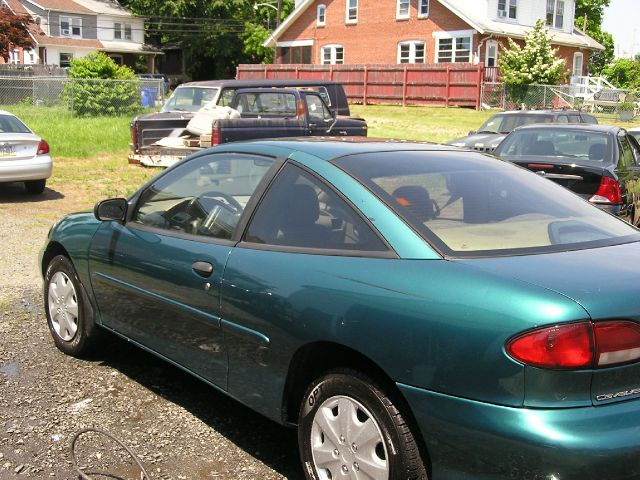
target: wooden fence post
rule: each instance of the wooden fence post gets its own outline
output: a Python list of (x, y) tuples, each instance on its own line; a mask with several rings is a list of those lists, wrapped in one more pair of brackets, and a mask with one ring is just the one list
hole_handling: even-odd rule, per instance
[(364, 67), (364, 80), (363, 101), (363, 105), (367, 105), (368, 87), (368, 67), (366, 64)]
[(446, 68), (446, 91), (445, 96), (446, 94), (445, 103), (445, 107), (449, 107), (449, 101), (451, 92), (450, 87), (451, 87), (450, 82), (450, 76), (451, 72), (449, 64)]
[(477, 78), (477, 99), (476, 110), (481, 110), (482, 106), (482, 86), (484, 78), (483, 79), (484, 73), (484, 63), (478, 63)]
[(408, 76), (408, 70), (407, 65), (404, 66), (403, 77), (403, 85), (402, 102), (402, 106), (405, 107), (406, 105), (407, 90)]

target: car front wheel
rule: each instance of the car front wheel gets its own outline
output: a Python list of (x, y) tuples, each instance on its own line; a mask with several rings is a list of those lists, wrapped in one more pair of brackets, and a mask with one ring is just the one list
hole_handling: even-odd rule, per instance
[(326, 374), (312, 383), (305, 394), (299, 415), (298, 430), (300, 454), (306, 477), (310, 480), (352, 479), (391, 480), (395, 479), (426, 480), (427, 476), (416, 440), (398, 408), (374, 380), (356, 371), (348, 370), (336, 370)]
[(89, 353), (100, 333), (94, 323), (92, 310), (89, 301), (72, 263), (67, 257), (60, 255), (53, 258), (47, 267), (44, 284), (45, 311), (49, 328), (57, 348), (67, 354), (75, 356), (82, 356)]

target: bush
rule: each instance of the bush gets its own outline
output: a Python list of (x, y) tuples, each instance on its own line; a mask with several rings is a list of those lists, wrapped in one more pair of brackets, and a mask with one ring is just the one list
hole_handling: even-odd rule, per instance
[(74, 114), (82, 116), (117, 115), (130, 115), (136, 113), (140, 110), (140, 83), (132, 70), (125, 66), (120, 66), (102, 52), (96, 52), (84, 57), (71, 60), (71, 68), (68, 75), (69, 81), (65, 87), (65, 95)]
[(603, 70), (603, 75), (614, 85), (619, 88), (628, 89), (633, 89), (640, 88), (640, 62), (632, 59), (618, 59), (606, 66)]

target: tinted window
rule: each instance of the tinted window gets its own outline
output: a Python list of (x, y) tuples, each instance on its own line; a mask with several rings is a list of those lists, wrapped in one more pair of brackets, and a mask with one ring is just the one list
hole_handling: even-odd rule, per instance
[(604, 133), (579, 130), (561, 129), (556, 130), (546, 129), (527, 129), (512, 132), (494, 152), (498, 156), (510, 160), (516, 160), (520, 158), (543, 157), (560, 157), (573, 160), (577, 163), (592, 164), (612, 164), (613, 136)]
[(387, 251), (387, 248), (358, 214), (337, 194), (325, 184), (296, 166), (287, 165), (279, 175), (264, 197), (253, 218), (246, 234), (246, 241), (254, 243), (294, 247), (357, 251)]
[(640, 240), (640, 235), (635, 229), (584, 201), (568, 190), (535, 174), (508, 163), (495, 160), (481, 154), (448, 152), (385, 152), (344, 157), (334, 162), (369, 188), (427, 239), (444, 252), (458, 256), (548, 252), (607, 245)]
[(553, 115), (537, 114), (497, 114), (492, 117), (484, 124), (480, 127), (479, 132), (498, 133), (508, 133), (520, 126), (537, 123), (553, 123)]
[(620, 135), (618, 138), (619, 141), (620, 155), (619, 163), (623, 166), (627, 168), (636, 166), (636, 161), (633, 149), (629, 141), (626, 137), (626, 135)]
[(162, 176), (142, 193), (133, 219), (134, 223), (176, 232), (226, 239), (230, 239), (244, 209), (257, 186), (273, 163), (273, 159), (240, 155), (218, 154), (195, 159), (182, 165)]
[(11, 115), (0, 115), (0, 133), (31, 133), (29, 129), (19, 120), (15, 117)]

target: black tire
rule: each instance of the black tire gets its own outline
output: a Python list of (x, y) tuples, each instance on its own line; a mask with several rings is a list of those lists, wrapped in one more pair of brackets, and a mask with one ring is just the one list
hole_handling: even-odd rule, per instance
[[(51, 260), (47, 268), (44, 280), (44, 304), (47, 321), (51, 335), (57, 348), (66, 354), (79, 357), (85, 356), (92, 352), (102, 332), (94, 323), (93, 311), (89, 300), (72, 263), (68, 258), (62, 255), (58, 255)], [(69, 300), (50, 304), (50, 300), (62, 298), (69, 292), (66, 296)], [(69, 301), (76, 304), (77, 308), (64, 308)], [(58, 292), (58, 283), (62, 283), (65, 287), (64, 292)], [(53, 283), (57, 284), (53, 286), (52, 299), (49, 298), (50, 288)], [(62, 324), (75, 327), (74, 332), (69, 328), (65, 328)], [(65, 315), (63, 319), (57, 315)], [(77, 317), (72, 311), (77, 311)]]
[(37, 180), (27, 181), (24, 182), (26, 190), (30, 194), (40, 194), (44, 191), (46, 183), (46, 178), (41, 180)]
[[(428, 476), (417, 442), (410, 428), (398, 407), (374, 380), (357, 371), (342, 369), (331, 371), (317, 379), (310, 385), (303, 398), (298, 420), (298, 438), (300, 455), (307, 480), (318, 480), (326, 478), (354, 478), (353, 471), (362, 468), (357, 459), (358, 446), (353, 438), (348, 438), (350, 434), (355, 436), (354, 429), (350, 429), (348, 433), (338, 429), (340, 436), (336, 445), (331, 439), (336, 433), (326, 434), (320, 425), (314, 428), (314, 422), (321, 406), (332, 407), (337, 398), (346, 398), (349, 405), (356, 405), (357, 418), (363, 425), (371, 420), (378, 429), (378, 440), (369, 441), (367, 454), (361, 447), (363, 458), (372, 452), (371, 445), (376, 445), (373, 451), (379, 459), (384, 461), (384, 468), (388, 473), (387, 480), (426, 480)], [(335, 466), (319, 471), (314, 458), (313, 443), (322, 444), (323, 447), (316, 446), (318, 452), (323, 449), (333, 449), (333, 458), (337, 459)], [(336, 426), (338, 426), (339, 407), (334, 405), (333, 409), (326, 409), (336, 416)], [(336, 471), (329, 475), (332, 467)]]

